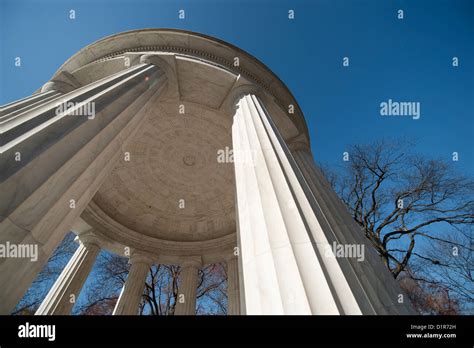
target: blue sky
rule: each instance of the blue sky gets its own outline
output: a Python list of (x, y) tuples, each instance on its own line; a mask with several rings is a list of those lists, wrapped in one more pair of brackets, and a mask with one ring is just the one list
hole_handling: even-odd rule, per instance
[[(87, 0), (77, 1), (1, 0), (1, 78), (0, 103), (6, 103), (30, 94), (47, 81), (62, 63), (81, 48), (105, 36), (127, 30), (156, 27), (186, 29), (217, 37), (240, 47), (256, 57), (273, 70), (288, 86), (298, 101), (305, 115), (311, 135), (313, 152), (318, 161), (331, 164), (340, 162), (348, 145), (387, 137), (391, 138), (404, 136), (417, 142), (417, 152), (450, 160), (453, 151), (459, 152), (460, 160), (455, 165), (468, 174), (474, 174), (474, 68), (474, 1), (465, 0), (397, 1), (364, 0), (284, 1), (245, 0), (203, 1)], [(421, 118), (417, 121), (407, 117), (382, 117), (379, 113), (379, 104), (388, 100), (421, 102)], [(186, 10), (186, 20), (178, 20), (178, 9)], [(19, 55), (22, 59), (22, 68), (14, 67), (14, 59)], [(342, 67), (342, 57), (350, 57), (350, 67)], [(76, 10), (76, 20), (70, 20), (67, 15), (70, 9)], [(295, 20), (288, 20), (288, 9), (295, 10)], [(404, 9), (404, 20), (397, 19), (397, 9)], [(459, 57), (459, 67), (452, 67), (453, 56)]]

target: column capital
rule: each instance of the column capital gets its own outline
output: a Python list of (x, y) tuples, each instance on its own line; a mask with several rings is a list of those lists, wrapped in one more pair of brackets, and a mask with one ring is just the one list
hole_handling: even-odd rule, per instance
[(303, 151), (307, 152), (311, 154), (311, 151), (308, 139), (306, 137), (304, 134), (301, 133), (296, 136), (292, 138), (287, 141), (288, 148), (292, 151)]
[(129, 259), (129, 263), (132, 264), (139, 264), (139, 263), (148, 265), (150, 267), (153, 265), (154, 261), (151, 257), (145, 254), (138, 252), (134, 251), (133, 250)]
[(80, 233), (76, 236), (75, 240), (79, 242), (88, 248), (90, 245), (94, 245), (100, 248), (101, 246), (101, 242), (99, 238), (94, 234), (92, 229), (85, 232)]
[(161, 62), (162, 63), (161, 59), (158, 55), (154, 54), (144, 54), (140, 56), (140, 63), (145, 64), (153, 64), (159, 66)]
[(77, 79), (70, 73), (66, 71), (62, 71), (62, 72), (49, 81), (44, 84), (41, 89), (41, 92), (52, 91), (52, 90), (57, 91), (63, 93), (67, 93), (72, 91), (82, 86)]
[(180, 264), (180, 266), (184, 268), (189, 267), (194, 267), (198, 268), (202, 266), (202, 260), (201, 256), (191, 256), (193, 257), (188, 257), (184, 259), (183, 260)]
[(254, 95), (261, 99), (262, 95), (262, 92), (259, 86), (253, 85), (244, 85), (233, 89), (230, 93), (229, 97), (232, 101), (231, 104), (234, 111), (238, 108), (239, 101), (243, 98), (248, 95)]
[(179, 99), (180, 94), (179, 90), (178, 75), (173, 61), (175, 57), (168, 55), (155, 53), (157, 54), (145, 54), (141, 55), (139, 60), (140, 64), (150, 64), (155, 66), (160, 69), (166, 78), (168, 86), (163, 96), (163, 98)]
[(237, 260), (239, 257), (239, 255), (235, 255), (234, 250), (230, 251), (232, 252), (228, 252), (223, 255), (224, 261), (229, 262), (227, 261)]

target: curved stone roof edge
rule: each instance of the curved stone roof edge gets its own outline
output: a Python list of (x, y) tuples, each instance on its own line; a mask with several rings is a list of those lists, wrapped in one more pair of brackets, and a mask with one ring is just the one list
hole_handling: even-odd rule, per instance
[[(262, 70), (269, 74), (270, 79), (274, 79), (280, 86), (293, 102), (295, 106), (295, 110), (300, 115), (299, 122), (302, 127), (309, 142), (310, 140), (307, 125), (302, 111), (296, 99), (283, 81), (266, 65), (252, 55), (238, 47), (223, 40), (214, 37), (199, 33), (182, 29), (162, 28), (148, 28), (146, 29), (138, 29), (122, 32), (105, 37), (94, 42), (84, 47), (68, 59), (55, 73), (53, 78), (63, 71), (71, 72), (85, 65), (105, 58), (114, 56), (114, 53), (119, 53), (127, 49), (140, 48), (140, 42), (134, 47), (125, 47), (119, 50), (114, 50), (111, 47), (109, 52), (100, 56), (94, 56), (93, 53), (94, 48), (104, 45), (114, 39), (140, 33), (155, 32), (159, 34), (173, 33), (178, 34), (186, 34), (198, 39), (204, 39), (222, 46), (237, 52), (257, 65)], [(256, 81), (259, 85), (262, 81)], [(264, 85), (261, 87), (270, 87)]]

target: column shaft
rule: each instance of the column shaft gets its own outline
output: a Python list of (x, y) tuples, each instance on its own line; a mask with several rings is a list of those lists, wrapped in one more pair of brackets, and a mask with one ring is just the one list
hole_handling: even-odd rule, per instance
[[(338, 260), (331, 251), (328, 235), (324, 230), (326, 221), (325, 217), (314, 213), (318, 210), (318, 202), (314, 200), (310, 202), (308, 196), (312, 197), (310, 192), (298, 167), (292, 157), (288, 147), (273, 121), (256, 96), (251, 96), (255, 106), (259, 111), (260, 119), (275, 151), (280, 163), (281, 168), (284, 172), (289, 186), (292, 192), (293, 198), (297, 203), (299, 210), (299, 217), (304, 221), (306, 228), (293, 228), (288, 230), (293, 237), (293, 244), (298, 244), (295, 255), (299, 261), (300, 269), (309, 300), (312, 305), (312, 313), (321, 313), (320, 292), (319, 288), (323, 281), (328, 288), (327, 299), (337, 306), (336, 313), (353, 314), (361, 314), (361, 310), (342, 270)], [(320, 271), (319, 281), (315, 282), (314, 273), (315, 264)], [(303, 246), (298, 240), (311, 241)], [(347, 260), (343, 258), (343, 263), (347, 264)], [(313, 261), (308, 260), (313, 257)]]
[(181, 269), (180, 276), (179, 290), (178, 301), (175, 308), (175, 315), (195, 315), (196, 307), (197, 284), (198, 278), (198, 266), (194, 264), (184, 264)]
[(60, 94), (59, 92), (50, 90), (52, 91), (47, 91), (38, 93), (2, 106), (0, 109), (0, 120), (4, 120), (6, 116), (7, 116), (11, 113), (16, 112), (30, 108), (31, 105), (40, 105), (44, 101), (49, 100), (52, 96), (56, 96)]
[[(329, 278), (324, 252), (328, 242), (319, 232), (315, 237), (310, 228), (321, 230), (314, 220), (308, 221), (308, 217), (312, 213), (311, 208), (304, 201), (305, 197), (293, 172), (288, 166), (287, 160), (275, 133), (260, 102), (255, 96), (247, 95), (240, 100), (234, 117), (233, 134), (239, 227), (239, 238), (242, 261), (246, 314), (339, 314), (343, 311), (340, 301), (335, 294), (334, 285)], [(253, 164), (242, 158), (242, 154), (254, 153)], [(343, 285), (344, 278), (337, 280)], [(351, 297), (350, 289), (345, 296)], [(332, 271), (338, 271), (333, 266)]]
[(130, 259), (131, 264), (128, 276), (120, 295), (112, 315), (138, 315), (139, 306), (144, 290), (146, 280), (151, 264), (149, 261), (141, 260), (134, 260), (132, 256), (131, 261)]
[(32, 109), (42, 105), (61, 96), (61, 92), (52, 90), (50, 91), (42, 92), (25, 99), (5, 106), (0, 109), (0, 120), (2, 122), (11, 118), (27, 112)]
[[(260, 135), (261, 123), (256, 117), (256, 111), (250, 96), (244, 96), (238, 103), (233, 125), (233, 142), (236, 184), (240, 250), (242, 261), (246, 314), (261, 314), (310, 313), (310, 309), (294, 255), (294, 251), (290, 241), (281, 205), (277, 195), (279, 188), (286, 186), (287, 194), (289, 193), (282, 171), (278, 167), (278, 161), (272, 150), (268, 137)], [(297, 211), (293, 200), (284, 203)]]
[(228, 298), (227, 301), (228, 305), (227, 314), (230, 315), (240, 315), (240, 301), (239, 284), (238, 257), (233, 257), (227, 260), (227, 294)]
[(38, 315), (61, 315), (70, 314), (71, 310), (79, 296), (81, 290), (93, 266), (100, 249), (96, 244), (89, 243), (85, 244), (81, 243), (53, 286), (35, 314)]

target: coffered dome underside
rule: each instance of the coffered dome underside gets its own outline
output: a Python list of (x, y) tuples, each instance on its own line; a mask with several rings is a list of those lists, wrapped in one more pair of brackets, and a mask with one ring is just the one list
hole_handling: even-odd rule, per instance
[(233, 164), (228, 161), (220, 161), (218, 155), (232, 148), (231, 130), (232, 118), (219, 109), (228, 95), (237, 78), (235, 75), (202, 62), (176, 57), (175, 64), (178, 86), (168, 85), (169, 89), (179, 88), (178, 94), (168, 90), (164, 93), (164, 97), (154, 101), (147, 114), (148, 122), (127, 147), (130, 161), (121, 161), (100, 189), (93, 200), (98, 207), (117, 222), (133, 231), (162, 240), (185, 242), (212, 240), (235, 232), (234, 181)]
[[(152, 98), (147, 105), (147, 120), (142, 129), (127, 146), (130, 160), (122, 160), (105, 181), (82, 217), (108, 238), (133, 247), (167, 250), (171, 243), (178, 243), (203, 252), (215, 252), (217, 246), (234, 242), (236, 229), (234, 167), (227, 155), (232, 148), (232, 126), (233, 104), (238, 96), (245, 92), (258, 90), (284, 138), (290, 139), (306, 132), (304, 122), (296, 102), (281, 81), (254, 58), (235, 47), (190, 33), (177, 31), (145, 30), (125, 33), (104, 39), (82, 49), (62, 66), (55, 76), (64, 71), (70, 72), (80, 84), (84, 85), (118, 72), (126, 68), (125, 60), (137, 65), (144, 54), (158, 57), (158, 66), (166, 71), (167, 87), (158, 98)], [(282, 106), (282, 101), (295, 103), (297, 113), (290, 118)], [(240, 54), (240, 68), (230, 65), (236, 55)]]

